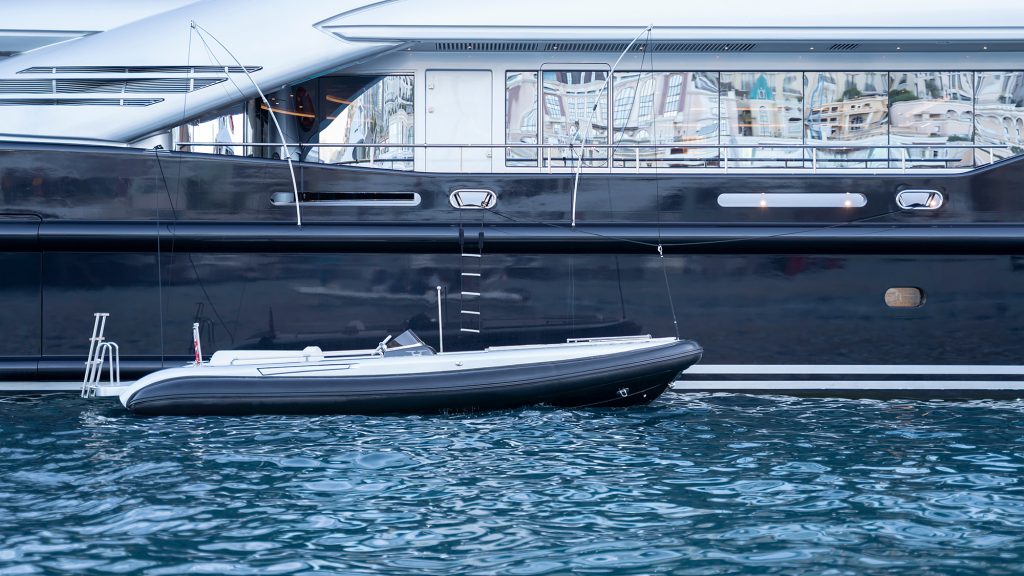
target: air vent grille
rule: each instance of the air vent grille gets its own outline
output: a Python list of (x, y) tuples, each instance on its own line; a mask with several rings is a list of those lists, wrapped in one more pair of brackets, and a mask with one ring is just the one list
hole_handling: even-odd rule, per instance
[(707, 42), (670, 42), (668, 43), (659, 43), (654, 45), (655, 52), (666, 53), (691, 53), (724, 52), (747, 52), (751, 51), (757, 47), (757, 43), (729, 43)]
[[(134, 66), (57, 66), (53, 67), (33, 67), (21, 70), (18, 74), (109, 74), (113, 73), (128, 74), (167, 74), (224, 73), (225, 67), (221, 66), (152, 66), (144, 67)], [(243, 73), (247, 71), (251, 73), (261, 70), (262, 66), (247, 66), (243, 69), (242, 67), (233, 66), (227, 68), (228, 73)]]
[(837, 43), (830, 46), (828, 50), (831, 51), (852, 51), (857, 49), (860, 45), (860, 43)]
[(226, 78), (156, 78), (152, 79), (67, 79), (45, 80), (0, 80), (0, 93), (29, 94), (71, 94), (94, 93), (185, 93), (205, 88), (226, 81)]
[(537, 50), (537, 44), (530, 42), (439, 42), (435, 44), (435, 50), (439, 52), (530, 52)]
[(149, 106), (165, 101), (161, 98), (147, 99), (132, 99), (98, 98), (56, 99), (26, 99), (0, 98), (0, 106), (116, 106), (139, 107)]
[[(614, 53), (623, 52), (629, 44), (628, 42), (550, 42), (545, 44), (544, 50), (548, 52), (612, 52)], [(643, 51), (643, 45), (638, 43), (633, 46), (631, 51)]]
[(49, 94), (53, 92), (53, 80), (0, 80), (0, 93), (33, 94)]

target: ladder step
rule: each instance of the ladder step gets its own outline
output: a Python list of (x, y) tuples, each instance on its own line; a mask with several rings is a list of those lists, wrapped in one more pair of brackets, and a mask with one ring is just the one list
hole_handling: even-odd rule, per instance
[(461, 310), (461, 313), (464, 314), (476, 315), (479, 316), (481, 312), (477, 311), (465, 310)]
[(480, 330), (465, 328), (463, 328), (459, 329), (463, 332), (476, 333), (480, 333)]
[(463, 291), (462, 290), (461, 295), (466, 296), (471, 296), (480, 297), (480, 292)]
[(479, 258), (483, 256), (481, 254), (465, 253), (460, 254), (464, 257), (472, 257)]
[(462, 276), (475, 277), (480, 277), (481, 275), (480, 273), (468, 272), (462, 272), (461, 274)]

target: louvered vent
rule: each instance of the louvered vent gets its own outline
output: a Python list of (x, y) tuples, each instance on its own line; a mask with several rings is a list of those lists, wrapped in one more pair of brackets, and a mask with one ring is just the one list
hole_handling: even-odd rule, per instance
[[(610, 52), (614, 53), (623, 52), (628, 45), (628, 42), (550, 42), (545, 44), (544, 51), (551, 52)], [(635, 44), (631, 51), (643, 51), (642, 44)]]
[(48, 106), (52, 105), (59, 106), (117, 106), (140, 107), (148, 106), (165, 101), (159, 98), (151, 99), (132, 99), (98, 98), (58, 99), (22, 99), (0, 98), (0, 106)]
[(201, 89), (226, 81), (226, 78), (158, 78), (154, 79), (67, 79), (45, 80), (0, 80), (0, 93), (23, 94), (72, 94), (97, 93), (183, 93)]
[[(21, 74), (109, 74), (113, 73), (134, 74), (152, 74), (161, 73), (178, 74), (201, 73), (221, 73), (225, 72), (225, 67), (219, 66), (162, 66), (140, 67), (108, 66), (58, 66), (54, 67), (32, 67), (17, 72)], [(242, 67), (233, 66), (226, 69), (230, 73), (243, 73), (247, 71), (251, 73), (261, 70), (262, 66), (246, 66), (244, 71)]]
[(53, 81), (49, 80), (0, 80), (0, 93), (33, 94), (49, 94), (53, 92)]
[(439, 52), (530, 52), (537, 50), (537, 44), (529, 42), (439, 42), (435, 44), (435, 50)]
[(852, 51), (857, 49), (860, 45), (860, 43), (837, 43), (830, 46), (828, 50), (831, 51)]
[(671, 42), (655, 44), (655, 51), (662, 53), (686, 53), (731, 52), (748, 52), (756, 48), (757, 43), (729, 43), (707, 42)]

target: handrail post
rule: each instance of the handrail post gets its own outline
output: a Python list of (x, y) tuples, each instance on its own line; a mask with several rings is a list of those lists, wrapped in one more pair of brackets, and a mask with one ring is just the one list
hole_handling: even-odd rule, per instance
[(639, 174), (640, 172), (640, 149), (638, 145), (635, 149), (635, 172)]
[(438, 317), (439, 352), (444, 353), (443, 326), (442, 294), (442, 286), (438, 285), (436, 288), (437, 295)]
[(722, 148), (723, 164), (724, 172), (728, 174), (729, 168), (729, 148), (727, 147)]
[(371, 169), (374, 165), (375, 161), (374, 147), (372, 146), (370, 147), (369, 148), (369, 162)]
[(900, 148), (901, 152), (901, 162), (902, 172), (906, 173), (907, 167), (907, 148)]
[(817, 168), (817, 150), (816, 146), (811, 148), (812, 154), (812, 173), (816, 174)]
[(545, 151), (547, 171), (548, 175), (552, 173), (552, 165), (551, 152), (549, 147), (545, 147)]

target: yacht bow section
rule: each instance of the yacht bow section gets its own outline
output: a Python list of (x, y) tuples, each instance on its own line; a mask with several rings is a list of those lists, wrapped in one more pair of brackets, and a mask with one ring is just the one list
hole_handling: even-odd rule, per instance
[[(322, 32), (314, 24), (335, 15), (368, 4), (360, 1), (307, 1), (297, 10), (266, 0), (207, 0), (191, 3), (178, 2), (169, 9), (102, 32), (65, 36), (73, 39), (0, 60), (0, 139), (82, 141), (109, 143), (132, 143), (157, 131), (257, 94), (242, 66), (264, 90), (392, 50), (394, 42), (350, 42)], [(192, 21), (210, 32), (202, 35), (192, 28)], [(78, 11), (86, 10), (85, 4), (79, 4)]]

